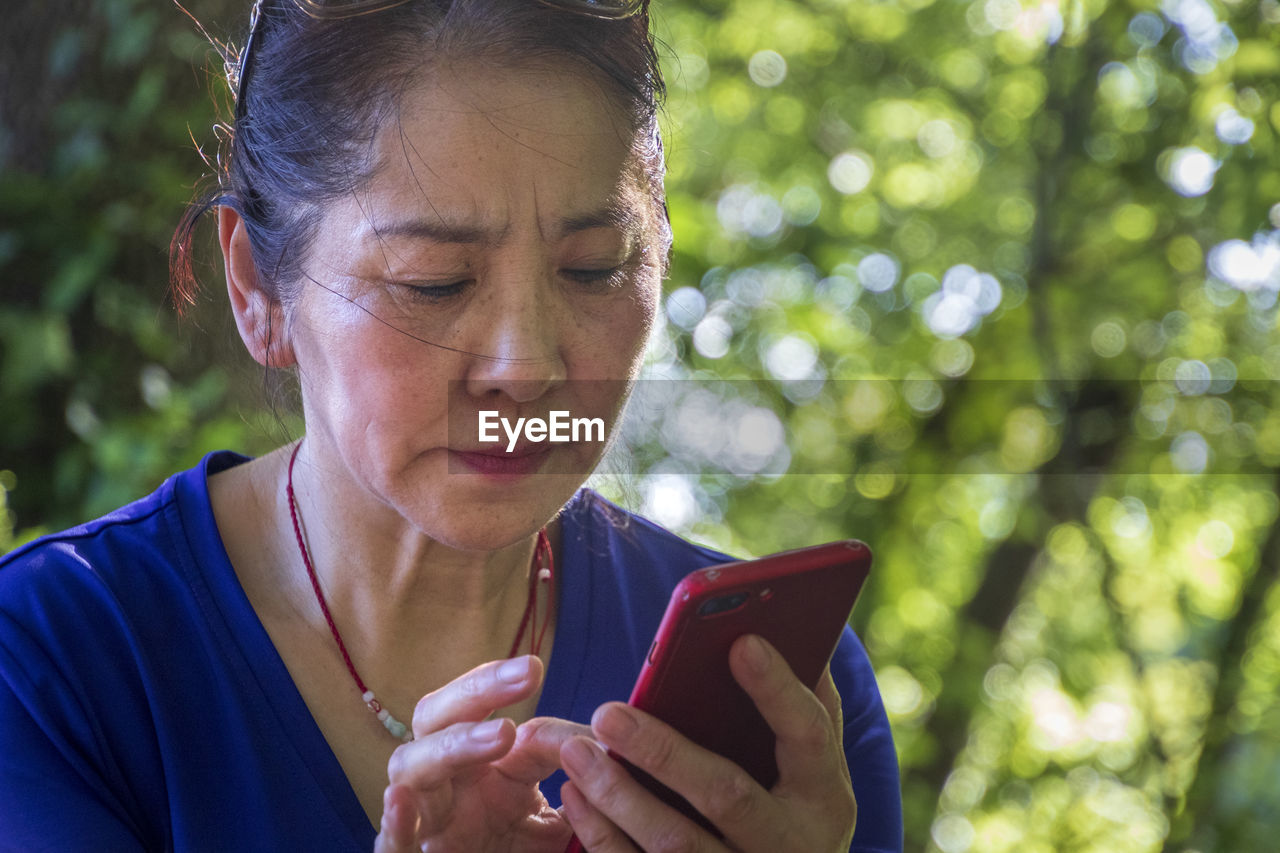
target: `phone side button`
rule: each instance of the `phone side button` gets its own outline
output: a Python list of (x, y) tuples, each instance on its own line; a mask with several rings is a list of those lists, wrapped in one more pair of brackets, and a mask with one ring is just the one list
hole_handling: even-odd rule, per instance
[(647, 661), (651, 666), (654, 662), (654, 658), (658, 645), (656, 640), (652, 642), (647, 655)]

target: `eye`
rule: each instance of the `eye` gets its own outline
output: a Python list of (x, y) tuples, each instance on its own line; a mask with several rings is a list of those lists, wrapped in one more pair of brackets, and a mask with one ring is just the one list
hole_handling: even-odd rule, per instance
[(433, 304), (441, 303), (462, 294), (470, 284), (471, 280), (460, 280), (458, 281), (423, 283), (398, 283), (398, 287), (407, 292), (413, 300)]
[(608, 287), (616, 287), (620, 285), (624, 272), (624, 265), (619, 265), (603, 268), (571, 269), (562, 270), (562, 274), (568, 278), (580, 284), (591, 286)]

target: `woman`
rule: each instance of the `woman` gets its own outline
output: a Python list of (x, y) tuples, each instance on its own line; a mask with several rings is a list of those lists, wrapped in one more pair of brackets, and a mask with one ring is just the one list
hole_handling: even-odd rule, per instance
[[(654, 320), (669, 243), (655, 114), (661, 86), (643, 2), (487, 0), (327, 3), (280, 0), (254, 4), (250, 37), (237, 65), (235, 134), (218, 192), (193, 209), (174, 244), (181, 269), (196, 217), (216, 208), (231, 309), (248, 352), (261, 364), (297, 372), (306, 437), (257, 460), (216, 452), (148, 497), (96, 522), (31, 544), (0, 563), (0, 720), (8, 742), (0, 763), (0, 835), (13, 849), (342, 850), (562, 850), (573, 831), (589, 849), (885, 850), (902, 845), (895, 759), (871, 669), (850, 631), (815, 693), (804, 688), (766, 644), (746, 637), (730, 653), (735, 675), (777, 732), (780, 780), (771, 792), (623, 704), (671, 587), (687, 571), (724, 560), (578, 489), (605, 442), (483, 441), (482, 414), (513, 422), (563, 411), (612, 426)], [(603, 744), (682, 792), (725, 835), (722, 842), (643, 792), (601, 748)]]

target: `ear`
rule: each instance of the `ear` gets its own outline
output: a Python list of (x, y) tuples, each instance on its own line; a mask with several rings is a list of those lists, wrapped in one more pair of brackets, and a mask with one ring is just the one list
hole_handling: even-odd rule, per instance
[(219, 240), (223, 255), (229, 298), (239, 333), (251, 356), (260, 364), (270, 367), (288, 367), (295, 363), (294, 353), (285, 333), (283, 306), (260, 284), (244, 220), (232, 207), (224, 205), (218, 208)]

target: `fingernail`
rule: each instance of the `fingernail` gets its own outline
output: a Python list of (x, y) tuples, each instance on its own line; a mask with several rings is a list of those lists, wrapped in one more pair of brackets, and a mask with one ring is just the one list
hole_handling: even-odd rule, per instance
[(562, 748), (561, 755), (568, 768), (579, 774), (583, 774), (589, 771), (599, 758), (599, 749), (587, 739), (579, 737), (569, 740)]
[(612, 741), (619, 744), (629, 741), (638, 730), (638, 721), (626, 706), (618, 704), (611, 704), (599, 707), (593, 716), (593, 728), (601, 735), (605, 741)]
[(517, 683), (522, 681), (528, 676), (530, 667), (528, 655), (508, 660), (501, 664), (497, 673), (500, 680), (507, 683)]
[(501, 718), (483, 721), (475, 725), (469, 732), (469, 737), (474, 741), (487, 743), (496, 740), (501, 730), (504, 720)]
[(757, 636), (751, 635), (745, 640), (743, 653), (746, 664), (758, 675), (762, 675), (767, 672), (770, 664), (770, 654), (762, 639)]

